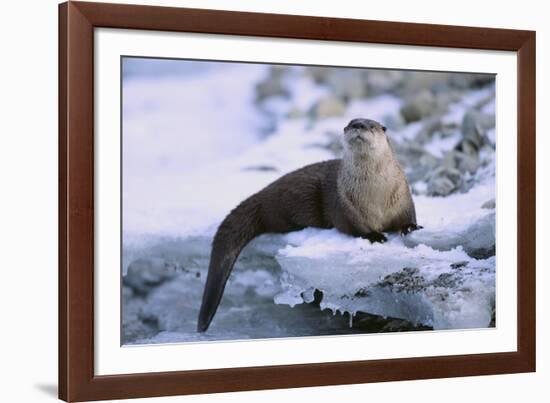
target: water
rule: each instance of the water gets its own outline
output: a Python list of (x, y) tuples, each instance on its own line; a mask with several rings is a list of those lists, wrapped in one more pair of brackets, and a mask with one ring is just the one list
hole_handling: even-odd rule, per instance
[(123, 327), (122, 342), (126, 344), (190, 342), (210, 340), (245, 339), (352, 334), (397, 330), (427, 329), (422, 326), (413, 326), (405, 321), (393, 320), (359, 313), (352, 321), (350, 314), (334, 314), (331, 310), (319, 308), (320, 293), (311, 303), (293, 306), (274, 304), (274, 297), (282, 292), (280, 277), (283, 272), (274, 255), (276, 249), (284, 245), (284, 236), (265, 235), (252, 242), (241, 255), (228, 282), (221, 304), (209, 330), (202, 334), (196, 332), (197, 319), (205, 281), (210, 250), (210, 239), (206, 237), (192, 237), (169, 241), (160, 239), (141, 250), (143, 256), (156, 256), (156, 259), (142, 258), (135, 252), (136, 257), (124, 278), (123, 305)]

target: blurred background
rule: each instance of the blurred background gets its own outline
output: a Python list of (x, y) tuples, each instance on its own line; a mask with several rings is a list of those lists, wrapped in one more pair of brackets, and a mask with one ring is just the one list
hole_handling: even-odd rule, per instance
[[(387, 70), (136, 58), (123, 58), (123, 202), (123, 290), (122, 343), (134, 344), (479, 327), (494, 326), (495, 229), (495, 75)], [(382, 122), (411, 185), (419, 222), (425, 228), (405, 238), (391, 236), (387, 244), (375, 245), (330, 231), (308, 229), (287, 235), (265, 235), (250, 243), (238, 261), (210, 331), (200, 335), (194, 332), (210, 253), (210, 243), (218, 224), (235, 205), (282, 175), (307, 164), (340, 156), (342, 128), (357, 116)]]

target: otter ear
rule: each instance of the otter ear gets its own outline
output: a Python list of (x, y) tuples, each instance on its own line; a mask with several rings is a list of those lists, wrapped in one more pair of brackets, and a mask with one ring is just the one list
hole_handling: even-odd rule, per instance
[(388, 129), (384, 126), (382, 126), (382, 129), (385, 133), (387, 130)]

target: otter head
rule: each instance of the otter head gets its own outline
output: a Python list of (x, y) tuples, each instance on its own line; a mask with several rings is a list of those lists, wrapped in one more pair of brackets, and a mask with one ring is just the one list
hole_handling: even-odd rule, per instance
[(350, 121), (348, 125), (344, 129), (344, 148), (346, 151), (350, 151), (354, 154), (367, 157), (375, 157), (378, 153), (382, 153), (386, 151), (388, 146), (388, 141), (386, 135), (386, 127), (375, 121), (368, 119), (358, 118)]

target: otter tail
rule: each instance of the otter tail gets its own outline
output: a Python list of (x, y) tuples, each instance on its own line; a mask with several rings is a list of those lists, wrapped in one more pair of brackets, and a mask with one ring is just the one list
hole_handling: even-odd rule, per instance
[(214, 237), (207, 278), (198, 319), (197, 331), (202, 332), (207, 330), (215, 314), (221, 299), (227, 281), (235, 263), (242, 249), (255, 237), (264, 232), (260, 212), (260, 205), (253, 197), (244, 201), (227, 216), (219, 227)]

